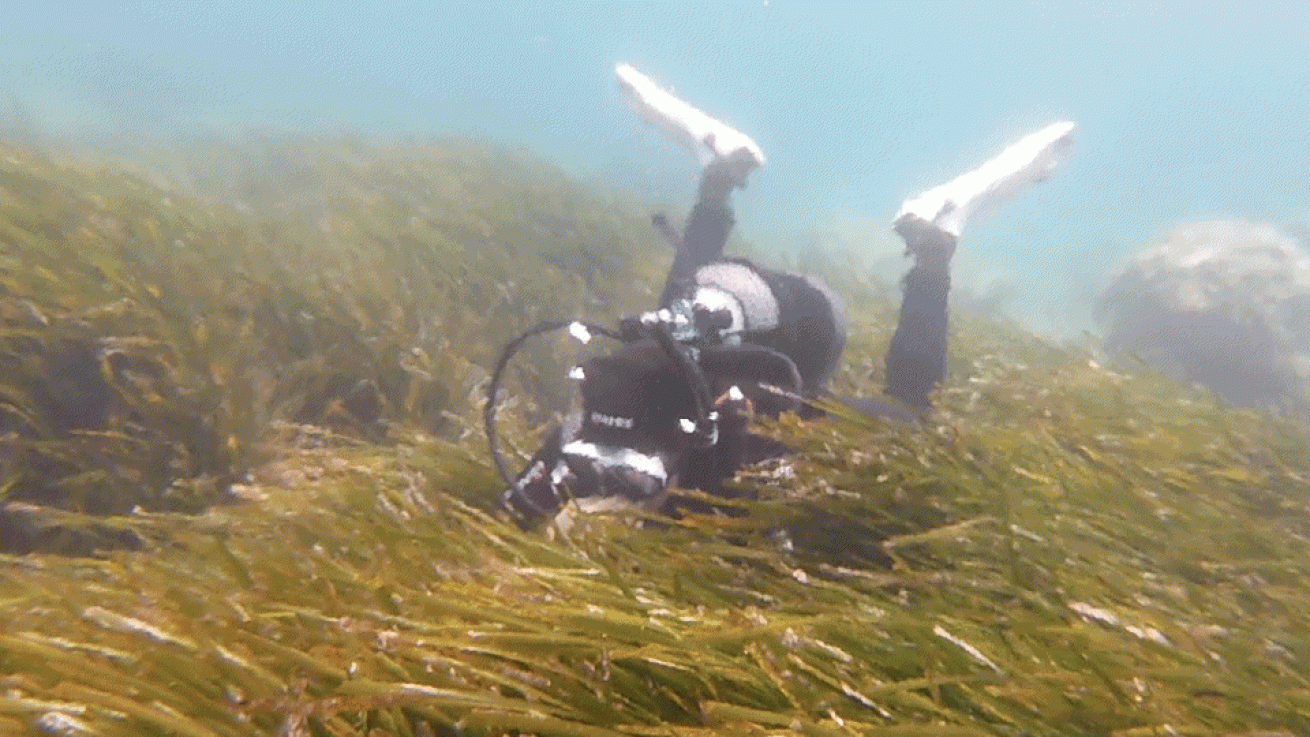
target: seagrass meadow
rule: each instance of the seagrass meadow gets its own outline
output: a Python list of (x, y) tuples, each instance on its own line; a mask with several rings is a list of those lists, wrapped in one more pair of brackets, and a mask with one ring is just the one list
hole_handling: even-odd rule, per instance
[[(789, 460), (744, 473), (740, 514), (660, 518), (629, 511), (567, 515), (542, 529), (521, 531), (493, 509), (499, 486), (474, 417), (501, 342), (544, 317), (578, 316), (604, 323), (649, 305), (670, 255), (648, 226), (648, 205), (569, 178), (548, 164), (475, 144), (269, 138), (235, 145), (205, 140), (99, 158), (0, 146), (0, 660), (0, 735), (881, 735), (890, 736), (1061, 735), (1283, 737), (1310, 732), (1310, 431), (1294, 420), (1232, 409), (1126, 359), (1109, 363), (1088, 344), (1053, 345), (1003, 321), (956, 315), (949, 378), (932, 419), (917, 428), (844, 415), (806, 424), (789, 417), (760, 426), (797, 450)], [(888, 292), (838, 272), (827, 275), (853, 312), (853, 340), (836, 381), (840, 392), (876, 393), (895, 306)], [(505, 413), (509, 439), (530, 449), (536, 426), (568, 398), (566, 347), (546, 342), (517, 362)]]

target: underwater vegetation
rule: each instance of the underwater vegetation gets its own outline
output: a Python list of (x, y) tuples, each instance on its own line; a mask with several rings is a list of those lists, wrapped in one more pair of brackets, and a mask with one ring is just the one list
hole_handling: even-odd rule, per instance
[[(152, 165), (204, 172), (182, 186), (156, 175), (159, 186), (111, 165), (74, 164), (30, 151), (0, 148), (0, 499), (93, 514), (149, 510), (197, 511), (227, 496), (226, 488), (260, 460), (260, 441), (273, 419), (321, 425), (378, 441), (399, 424), (440, 432), (447, 412), (462, 408), (503, 341), (542, 314), (612, 314), (635, 307), (654, 278), (640, 270), (639, 252), (657, 250), (643, 213), (614, 206), (547, 167), (466, 145), (370, 149), (348, 143), (312, 146), (288, 140), (242, 157), (203, 146)], [(525, 385), (526, 394), (562, 403), (567, 394), (564, 378), (553, 375)], [(3, 549), (58, 548), (55, 538), (25, 541), (10, 509)]]
[[(858, 416), (804, 424), (788, 416), (761, 428), (799, 452), (743, 475), (742, 515), (575, 514), (525, 533), (490, 508), (500, 488), (475, 421), (488, 367), (503, 341), (542, 318), (574, 315), (604, 323), (649, 305), (670, 255), (650, 229), (644, 205), (571, 180), (549, 165), (474, 144), (273, 140), (237, 151), (210, 144), (141, 156), (139, 169), (14, 147), (0, 149), (0, 488), (8, 553), (0, 556), (0, 735), (213, 735), (1061, 735), (1287, 737), (1310, 733), (1310, 435), (1293, 420), (1241, 409), (1136, 365), (1105, 366), (1092, 345), (1053, 345), (1004, 320), (956, 314), (949, 375), (932, 422), (916, 429)], [(876, 393), (895, 314), (893, 297), (846, 272), (826, 274), (852, 311), (852, 338), (834, 387), (841, 393)], [(506, 433), (529, 449), (534, 425), (568, 397), (565, 349), (545, 342), (521, 367), (507, 398)]]

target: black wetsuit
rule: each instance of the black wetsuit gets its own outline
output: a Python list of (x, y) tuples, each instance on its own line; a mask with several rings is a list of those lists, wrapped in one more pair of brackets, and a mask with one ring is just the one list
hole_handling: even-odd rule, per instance
[[(569, 416), (547, 439), (503, 499), (507, 507), (526, 523), (551, 515), (570, 497), (617, 496), (657, 506), (670, 484), (723, 494), (722, 483), (742, 466), (787, 452), (780, 444), (747, 431), (749, 417), (738, 410), (748, 402), (753, 412), (772, 415), (791, 409), (816, 417), (819, 413), (772, 388), (785, 387), (809, 399), (825, 395), (822, 387), (836, 366), (846, 340), (846, 319), (840, 302), (822, 283), (808, 277), (760, 268), (743, 259), (723, 260), (723, 251), (735, 220), (727, 199), (735, 183), (711, 168), (702, 178), (698, 200), (680, 237), (660, 219), (656, 220), (677, 251), (661, 295), (660, 308), (691, 304), (708, 309), (723, 307), (732, 317), (733, 345), (698, 350), (697, 357), (712, 396), (720, 398), (712, 442), (697, 437), (685, 426), (696, 405), (692, 390), (663, 349), (652, 340), (635, 341), (583, 365), (582, 410)], [(929, 408), (929, 393), (944, 378), (949, 276), (947, 269), (916, 266), (906, 275), (898, 325), (886, 357), (887, 393), (900, 403), (874, 398), (832, 398), (860, 411), (910, 421)]]
[[(895, 332), (886, 356), (886, 393), (918, 411), (930, 408), (929, 394), (944, 379), (947, 344), (949, 271), (914, 265), (904, 278), (902, 303)], [(824, 335), (831, 314), (840, 314), (841, 306), (822, 284), (806, 277), (758, 269), (769, 282), (799, 284), (795, 292), (783, 298), (795, 316), (781, 325), (779, 350), (793, 357), (806, 380), (806, 390), (817, 392), (834, 367), (846, 340), (844, 315), (830, 325), (835, 336)], [(700, 185), (700, 196), (691, 213), (661, 295), (660, 306), (665, 307), (684, 294), (698, 269), (720, 261), (735, 219), (727, 200), (730, 185), (708, 171)], [(896, 411), (893, 406), (876, 400), (847, 399), (877, 414)], [(803, 365), (808, 363), (817, 364), (808, 378)]]

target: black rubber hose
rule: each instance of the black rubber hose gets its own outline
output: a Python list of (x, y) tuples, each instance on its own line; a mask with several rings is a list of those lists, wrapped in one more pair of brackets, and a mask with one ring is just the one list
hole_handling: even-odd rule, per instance
[(527, 340), (541, 334), (561, 329), (578, 322), (590, 332), (621, 341), (622, 337), (610, 330), (577, 320), (544, 321), (520, 335), (505, 346), (494, 369), (488, 389), (486, 404), (484, 408), (484, 420), (490, 452), (494, 463), (501, 476), (512, 489), (517, 487), (517, 480), (510, 474), (498, 447), (495, 425), (496, 399), (505, 370), (509, 362)]

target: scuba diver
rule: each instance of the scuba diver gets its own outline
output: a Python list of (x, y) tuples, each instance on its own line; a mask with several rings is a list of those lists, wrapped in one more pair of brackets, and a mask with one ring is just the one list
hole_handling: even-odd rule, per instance
[[(945, 376), (951, 259), (965, 225), (976, 215), (998, 206), (1021, 189), (1046, 177), (1069, 151), (1075, 124), (1063, 121), (1026, 136), (978, 168), (906, 200), (892, 223), (914, 262), (905, 277), (897, 326), (886, 356), (886, 398), (833, 397), (823, 389), (845, 346), (847, 326), (840, 300), (818, 279), (762, 268), (744, 259), (725, 259), (723, 251), (735, 222), (729, 198), (766, 159), (753, 139), (682, 101), (630, 66), (621, 64), (615, 70), (619, 89), (636, 114), (690, 149), (702, 166), (698, 197), (681, 234), (660, 214), (651, 221), (676, 252), (656, 310), (622, 320), (617, 331), (573, 321), (543, 323), (507, 345), (493, 373), (484, 414), (493, 461), (508, 484), (501, 503), (523, 527), (554, 516), (570, 500), (616, 497), (644, 508), (676, 513), (666, 494), (673, 485), (729, 497), (723, 483), (744, 466), (787, 454), (786, 446), (747, 429), (753, 414), (775, 417), (790, 410), (807, 419), (824, 415), (811, 401), (824, 397), (860, 412), (913, 423), (930, 410), (930, 394)], [(554, 428), (520, 474), (510, 474), (499, 451), (495, 431), (495, 399), (506, 364), (527, 338), (555, 329), (567, 329), (584, 342), (597, 333), (619, 341), (618, 349), (575, 366), (569, 376), (579, 381), (583, 405)]]

